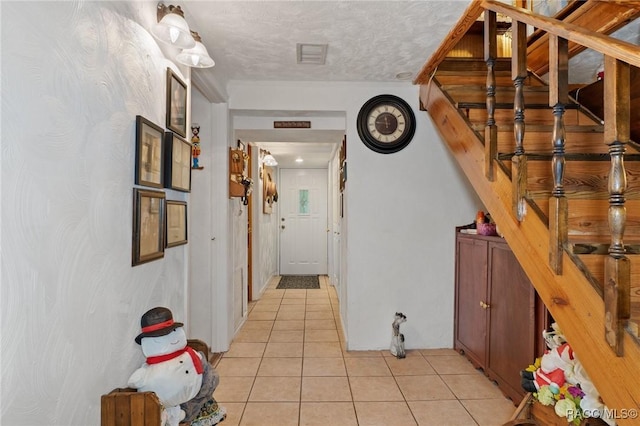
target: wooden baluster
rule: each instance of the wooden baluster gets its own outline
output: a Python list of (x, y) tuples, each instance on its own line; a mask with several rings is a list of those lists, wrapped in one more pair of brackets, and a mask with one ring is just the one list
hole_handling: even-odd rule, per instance
[(551, 165), (554, 184), (552, 195), (549, 200), (549, 234), (550, 238), (549, 253), (549, 263), (552, 270), (557, 274), (562, 274), (562, 266), (563, 252), (568, 239), (568, 205), (564, 187), (565, 155), (565, 130), (564, 119), (565, 105), (569, 102), (568, 95), (568, 40), (549, 34), (549, 64), (550, 68), (549, 87), (549, 105), (553, 107), (554, 122), (552, 137), (553, 156)]
[(512, 159), (513, 210), (514, 214), (519, 221), (523, 220), (526, 213), (527, 167), (527, 159), (525, 154), (524, 145), (525, 121), (524, 80), (528, 75), (526, 63), (526, 53), (527, 43), (526, 24), (522, 22), (516, 22), (512, 24), (512, 78), (514, 81), (515, 91), (514, 106), (514, 120), (515, 154)]
[(495, 66), (497, 55), (497, 14), (489, 10), (485, 11), (484, 30), (484, 58), (487, 64), (487, 78), (486, 82), (487, 94), (486, 104), (487, 112), (487, 122), (485, 130), (485, 176), (490, 181), (494, 181), (494, 163), (497, 153), (497, 128), (495, 120), (496, 92)]
[(625, 254), (623, 239), (626, 222), (625, 194), (627, 182), (624, 159), (625, 146), (630, 137), (630, 65), (605, 55), (604, 99), (605, 131), (605, 141), (609, 146), (611, 165), (608, 179), (609, 205), (608, 217), (611, 236), (611, 243), (608, 256), (605, 262), (604, 287), (605, 317), (605, 339), (618, 356), (623, 356), (623, 335), (625, 326), (630, 316), (630, 263)]

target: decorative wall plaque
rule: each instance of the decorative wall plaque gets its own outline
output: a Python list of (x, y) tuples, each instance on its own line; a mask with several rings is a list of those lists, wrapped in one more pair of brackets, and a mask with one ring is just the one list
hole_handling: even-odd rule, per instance
[(311, 122), (309, 121), (274, 121), (274, 128), (311, 128)]

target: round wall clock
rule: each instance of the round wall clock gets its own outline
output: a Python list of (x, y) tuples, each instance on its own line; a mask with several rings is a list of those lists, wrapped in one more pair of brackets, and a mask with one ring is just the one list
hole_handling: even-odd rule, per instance
[(381, 153), (393, 153), (399, 151), (408, 145), (414, 136), (416, 123), (414, 114), (407, 102), (397, 96), (385, 94), (376, 96), (368, 100), (360, 109), (357, 119), (357, 131), (364, 144), (374, 151)]

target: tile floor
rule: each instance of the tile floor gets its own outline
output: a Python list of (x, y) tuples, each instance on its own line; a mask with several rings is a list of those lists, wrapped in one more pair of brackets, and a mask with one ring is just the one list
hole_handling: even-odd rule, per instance
[(227, 409), (228, 417), (221, 425), (262, 426), (313, 425), (334, 426), (369, 425), (395, 426), (414, 425), (451, 426), (458, 425), (500, 425), (509, 419), (515, 409), (511, 401), (503, 397), (498, 388), (464, 358), (451, 349), (409, 350), (405, 359), (396, 359), (387, 351), (345, 351), (341, 329), (335, 325), (339, 322), (338, 300), (334, 289), (325, 277), (320, 277), (321, 288), (312, 290), (276, 290), (277, 276), (259, 301), (250, 304), (249, 316), (226, 353), (217, 362), (216, 367), (221, 377), (220, 384), (213, 394), (217, 401)]

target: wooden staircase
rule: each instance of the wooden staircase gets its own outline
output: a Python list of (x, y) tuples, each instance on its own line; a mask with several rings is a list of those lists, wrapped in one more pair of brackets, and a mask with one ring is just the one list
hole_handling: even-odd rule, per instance
[[(558, 322), (609, 408), (619, 410), (640, 409), (640, 346), (638, 336), (640, 321), (640, 146), (630, 139), (630, 90), (629, 69), (640, 66), (640, 48), (612, 40), (605, 35), (576, 26), (574, 22), (585, 22), (606, 32), (620, 27), (620, 15), (630, 20), (640, 15), (640, 3), (628, 7), (612, 1), (608, 16), (604, 11), (607, 2), (586, 2), (585, 14), (594, 13), (610, 20), (598, 26), (593, 14), (589, 20), (579, 15), (575, 3), (565, 15), (571, 23), (535, 15), (528, 11), (489, 0), (472, 3), (440, 48), (425, 65), (414, 83), (420, 85), (420, 100), (445, 142), (493, 218), (553, 317)], [(570, 96), (567, 71), (570, 52), (579, 52), (581, 45), (604, 52), (605, 58), (604, 117), (599, 117)], [(484, 17), (481, 57), (459, 57), (451, 53), (483, 12)], [(497, 58), (497, 12), (512, 19), (513, 58)], [(536, 71), (550, 69), (549, 85), (527, 66), (527, 53), (532, 55)], [(528, 48), (524, 23), (538, 27)], [(618, 424), (640, 424), (638, 419), (618, 418)], [(545, 48), (548, 53), (546, 66), (540, 59)]]

